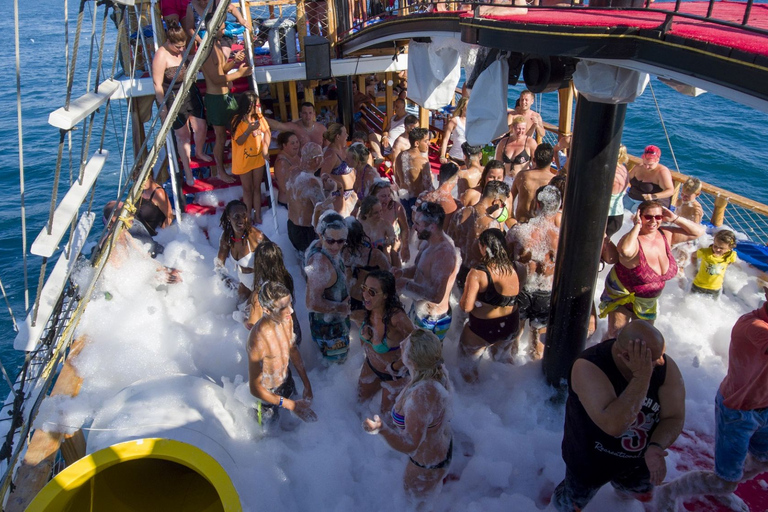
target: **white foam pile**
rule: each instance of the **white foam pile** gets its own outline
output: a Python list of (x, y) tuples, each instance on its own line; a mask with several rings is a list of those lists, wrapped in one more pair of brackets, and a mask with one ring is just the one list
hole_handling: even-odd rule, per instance
[[(297, 308), (304, 337), (301, 350), (315, 394), (312, 406), (320, 420), (289, 431), (263, 432), (256, 422), (247, 389), (246, 329), (232, 317), (238, 299), (213, 272), (219, 237), (218, 216), (188, 217), (158, 235), (166, 250), (156, 261), (139, 255), (107, 269), (77, 333), (89, 340), (75, 364), (84, 381), (79, 397), (47, 400), (36, 423), (54, 431), (86, 425), (90, 451), (119, 441), (142, 436), (174, 437), (196, 443), (218, 459), (231, 476), (246, 510), (343, 511), (406, 509), (402, 489), (402, 475), (408, 457), (389, 448), (382, 438), (364, 433), (361, 418), (373, 415), (375, 405), (357, 405), (356, 385), (363, 358), (355, 329), (349, 358), (344, 365), (323, 366), (318, 349), (310, 338), (304, 299), (306, 286), (284, 228), (274, 234), (271, 210), (263, 213), (265, 233), (282, 247), (296, 284)], [(541, 508), (565, 472), (560, 450), (564, 408), (549, 402), (552, 392), (544, 382), (540, 362), (529, 361), (522, 346), (513, 366), (482, 359), (479, 384), (465, 385), (457, 371), (456, 348), (464, 317), (454, 305), (454, 321), (445, 343), (445, 359), (455, 387), (452, 426), (457, 444), (451, 477), (435, 504), (435, 511), (531, 511)], [(727, 271), (724, 296), (718, 302), (685, 293), (686, 280), (677, 278), (668, 283), (661, 300), (661, 313), (656, 325), (666, 336), (668, 352), (679, 364), (687, 386), (687, 430), (712, 436), (714, 393), (725, 373), (730, 330), (738, 316), (759, 306), (761, 296), (755, 279), (743, 265), (734, 263)], [(602, 489), (586, 511), (643, 510), (641, 504), (619, 502), (609, 485)], [(183, 283), (162, 285), (157, 269), (159, 263), (182, 270)], [(668, 479), (679, 474), (674, 468), (679, 455), (670, 451)], [(287, 211), (279, 209), (279, 225), (286, 226)], [(596, 339), (605, 331), (605, 320), (601, 320)], [(597, 295), (602, 289), (604, 272), (598, 280)]]

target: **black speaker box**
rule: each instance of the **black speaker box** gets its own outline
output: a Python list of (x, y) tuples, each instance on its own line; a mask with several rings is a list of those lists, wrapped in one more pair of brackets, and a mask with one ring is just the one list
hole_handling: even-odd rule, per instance
[(304, 38), (304, 49), (305, 53), (304, 58), (306, 74), (306, 79), (310, 80), (327, 79), (332, 78), (330, 59), (330, 43), (326, 38), (319, 36), (308, 36)]

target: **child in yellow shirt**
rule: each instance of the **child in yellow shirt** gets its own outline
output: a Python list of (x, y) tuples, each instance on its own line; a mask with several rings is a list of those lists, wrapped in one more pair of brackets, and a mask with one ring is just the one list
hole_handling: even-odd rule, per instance
[(693, 258), (694, 264), (699, 260), (700, 262), (699, 269), (691, 288), (691, 292), (701, 294), (708, 295), (718, 298), (721, 292), (726, 268), (738, 259), (736, 253), (733, 249), (736, 245), (736, 237), (732, 231), (724, 229), (715, 234), (713, 243), (710, 247), (698, 250)]
[(232, 119), (231, 129), (232, 137), (232, 172), (240, 177), (243, 190), (243, 201), (255, 224), (261, 224), (261, 184), (264, 177), (265, 163), (269, 156), (269, 148), (271, 140), (271, 132), (267, 123), (261, 113), (261, 107), (259, 98), (252, 90), (243, 93), (238, 103), (238, 109)]

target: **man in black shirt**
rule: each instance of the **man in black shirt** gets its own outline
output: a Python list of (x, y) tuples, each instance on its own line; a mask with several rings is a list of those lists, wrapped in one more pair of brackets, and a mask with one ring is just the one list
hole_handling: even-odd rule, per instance
[(615, 340), (607, 340), (584, 351), (574, 363), (570, 374), (562, 451), (566, 467), (566, 477), (555, 490), (552, 501), (556, 509), (562, 512), (583, 509), (603, 485), (610, 482), (620, 494), (646, 501), (650, 499), (653, 486), (662, 483), (666, 474), (666, 450), (676, 439), (682, 430), (685, 414), (685, 391), (681, 372), (671, 357), (664, 355), (665, 345), (663, 335), (648, 322), (636, 321), (627, 325)]

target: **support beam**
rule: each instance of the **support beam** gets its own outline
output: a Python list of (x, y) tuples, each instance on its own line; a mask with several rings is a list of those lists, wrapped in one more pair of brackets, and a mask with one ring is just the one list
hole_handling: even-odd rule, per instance
[(339, 78), (336, 79), (338, 95), (338, 119), (347, 129), (348, 134), (353, 134), (353, 103), (352, 82), (353, 78), (350, 76)]
[(553, 286), (551, 314), (547, 331), (543, 368), (548, 383), (558, 388), (568, 376), (572, 363), (585, 347), (603, 238), (608, 214), (609, 202), (626, 111), (626, 104), (612, 105), (590, 101), (580, 94), (577, 104), (573, 140), (569, 162), (569, 169)]

